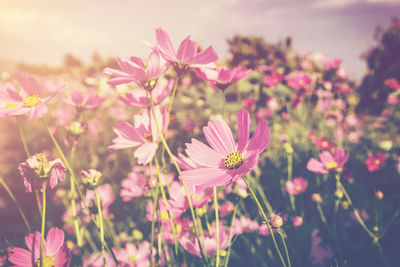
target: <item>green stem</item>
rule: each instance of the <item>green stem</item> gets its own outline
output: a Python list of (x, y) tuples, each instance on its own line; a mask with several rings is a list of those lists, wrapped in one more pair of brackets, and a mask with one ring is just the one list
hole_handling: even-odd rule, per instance
[[(82, 246), (82, 238), (80, 232), (79, 224), (77, 216), (76, 207), (75, 194), (76, 196), (75, 184), (71, 178), (70, 181), (70, 188), (71, 204), (73, 220), (73, 223), (77, 241), (78, 248)], [(72, 162), (75, 155), (75, 146), (74, 146), (71, 151), (71, 160)]]
[[(204, 253), (200, 240), (199, 230), (198, 229), (196, 216), (193, 207), (190, 195), (189, 194), (186, 184), (184, 180), (181, 180), (187, 197), (189, 206), (190, 208), (192, 219), (194, 226), (200, 249), (201, 255), (205, 265), (208, 266), (208, 261)], [(163, 144), (168, 154), (172, 160), (176, 169), (178, 173), (178, 175), (180, 175), (181, 171), (175, 159), (175, 158), (169, 148), (163, 135), (161, 131), (155, 114), (154, 103), (153, 99), (151, 94), (150, 93), (151, 101), (152, 111), (156, 126), (158, 133)]]
[(95, 193), (97, 205), (98, 213), (98, 217), (100, 228), (101, 249), (101, 250), (104, 266), (107, 267), (106, 256), (104, 246), (105, 242), (104, 237), (104, 232), (103, 217), (102, 212), (100, 199), (98, 194), (97, 189), (94, 189)]
[[(293, 165), (293, 156), (290, 152), (287, 156), (288, 160), (288, 174), (287, 179), (290, 183), (292, 181)], [(293, 195), (289, 193), (289, 197), (292, 210), (295, 211), (295, 200)]]
[[(155, 219), (156, 209), (158, 201), (159, 187), (159, 183), (157, 183), (155, 193), (153, 190), (153, 212), (152, 216), (151, 233), (151, 237), (150, 256), (150, 266), (152, 267), (153, 265), (153, 248), (154, 242), (155, 224)], [(151, 167), (151, 161), (150, 163), (150, 169)]]
[(288, 267), (287, 266), (283, 258), (279, 248), (276, 241), (275, 237), (270, 224), (262, 206), (261, 205), (253, 190), (247, 180), (247, 178), (243, 177), (243, 179), (245, 182), (252, 196), (258, 207), (258, 208), (262, 214), (263, 217), (268, 228), (270, 233), (276, 250), (284, 267)]
[(222, 92), (223, 94), (223, 105), (222, 110), (223, 118), (225, 121), (226, 109), (226, 97), (224, 89)]
[(44, 266), (43, 265), (43, 254), (44, 238), (45, 230), (46, 212), (46, 188), (47, 184), (44, 182), (43, 181), (42, 188), (42, 218), (41, 231), (40, 250), (40, 267)]
[(219, 227), (219, 221), (218, 206), (217, 191), (217, 187), (213, 187), (213, 194), (215, 211), (216, 223), (216, 242), (217, 248), (216, 261), (216, 265), (214, 266), (218, 267), (219, 266), (220, 256), (220, 252)]
[(326, 224), (327, 222), (326, 218), (321, 207), (320, 203), (317, 203), (317, 209), (321, 218), (322, 222)]
[(176, 231), (175, 226), (172, 220), (172, 216), (169, 214), (168, 209), (168, 203), (167, 201), (165, 192), (162, 184), (161, 177), (160, 168), (158, 162), (157, 156), (154, 157), (157, 170), (158, 182), (160, 186), (162, 196), (164, 201), (165, 207), (167, 210), (168, 217), (170, 224), (174, 240), (175, 252), (176, 255), (178, 255), (178, 243)]
[(14, 202), (25, 224), (28, 230), (28, 232), (31, 232), (31, 228), (21, 207), (19, 203), (16, 199), (14, 195), (8, 186), (5, 182), (3, 178), (0, 175), (0, 183), (4, 188), (9, 195), (10, 197)]
[(231, 222), (229, 233), (229, 238), (228, 243), (229, 245), (227, 255), (225, 258), (225, 262), (224, 267), (227, 267), (229, 261), (231, 250), (232, 243), (231, 245), (233, 229), (234, 219), (235, 219), (239, 204), (238, 206), (238, 203), (235, 207), (232, 217)]
[(278, 229), (278, 232), (281, 237), (283, 245), (284, 245), (286, 256), (288, 264), (288, 267), (291, 267), (291, 264), (289, 255), (285, 240), (285, 237), (281, 230), (282, 229)]
[(390, 265), (387, 259), (384, 254), (383, 250), (379, 242), (380, 241), (376, 241), (375, 243), (378, 248), (378, 250), (383, 261), (385, 267), (389, 267)]

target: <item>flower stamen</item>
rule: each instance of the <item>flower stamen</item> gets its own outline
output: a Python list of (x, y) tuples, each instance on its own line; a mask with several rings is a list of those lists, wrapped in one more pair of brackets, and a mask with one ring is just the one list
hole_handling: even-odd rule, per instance
[(41, 102), (41, 98), (36, 94), (28, 96), (23, 99), (23, 103), (25, 107), (32, 107), (36, 106)]
[[(45, 267), (51, 267), (55, 266), (55, 261), (53, 257), (51, 256), (44, 256), (42, 257), (43, 261), (42, 266)], [(36, 263), (36, 266), (41, 266), (41, 259), (39, 258)]]
[(237, 152), (231, 152), (225, 157), (224, 161), (224, 165), (229, 169), (236, 169), (240, 167), (243, 163), (243, 156), (241, 153)]

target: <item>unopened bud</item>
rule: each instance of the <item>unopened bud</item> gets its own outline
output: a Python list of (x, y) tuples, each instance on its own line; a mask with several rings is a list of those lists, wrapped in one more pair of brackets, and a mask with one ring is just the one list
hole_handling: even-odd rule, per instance
[(342, 204), (343, 209), (347, 210), (349, 207), (349, 203), (347, 201), (343, 201)]
[(141, 240), (143, 239), (143, 235), (142, 232), (136, 229), (134, 230), (133, 230), (132, 234), (134, 239), (137, 240)]
[(82, 170), (80, 174), (83, 182), (85, 185), (93, 186), (93, 187), (97, 186), (98, 183), (102, 174), (98, 171), (94, 169), (89, 169), (91, 170)]
[(286, 142), (283, 146), (286, 151), (286, 153), (291, 154), (294, 152), (293, 148), (290, 143)]
[(311, 197), (313, 201), (320, 204), (323, 201), (321, 195), (318, 193), (313, 193)]
[(271, 225), (276, 228), (280, 228), (283, 224), (283, 220), (282, 217), (278, 216), (280, 215), (276, 215), (272, 217), (270, 223), (271, 221)]
[(337, 190), (335, 191), (335, 195), (338, 199), (342, 199), (343, 197), (343, 192), (341, 190)]
[(375, 194), (376, 198), (380, 199), (379, 200), (383, 199), (384, 195), (382, 191), (378, 190), (380, 191), (376, 191)]

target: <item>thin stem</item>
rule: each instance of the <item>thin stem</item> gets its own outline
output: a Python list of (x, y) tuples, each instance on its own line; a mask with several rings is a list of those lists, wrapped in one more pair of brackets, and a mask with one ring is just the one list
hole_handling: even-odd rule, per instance
[(379, 242), (380, 241), (376, 241), (375, 243), (378, 248), (378, 250), (383, 261), (385, 267), (389, 267), (390, 265), (387, 259), (384, 254), (383, 250)]
[[(190, 195), (189, 194), (186, 184), (184, 180), (181, 180), (187, 197), (189, 206), (190, 208), (192, 219), (194, 226), (200, 249), (201, 255), (205, 265), (208, 266), (208, 262), (205, 256), (200, 240), (199, 230), (198, 229), (196, 216), (193, 207)], [(164, 137), (161, 131), (155, 114), (154, 103), (153, 99), (151, 94), (150, 93), (151, 101), (152, 111), (156, 126), (158, 133), (163, 144), (168, 154), (172, 160), (176, 169), (178, 173), (178, 175), (180, 175), (181, 171), (171, 151), (168, 146)]]
[[(155, 193), (153, 190), (153, 212), (152, 216), (151, 233), (151, 237), (150, 256), (150, 266), (152, 267), (153, 265), (153, 248), (154, 242), (155, 224), (155, 219), (156, 209), (158, 201), (159, 189), (159, 183), (157, 182)], [(150, 165), (151, 167), (151, 164)]]
[(327, 223), (327, 221), (322, 209), (320, 203), (317, 203), (317, 209), (321, 218), (321, 219), (323, 223)]
[(4, 188), (9, 195), (10, 197), (14, 202), (25, 224), (27, 228), (28, 232), (32, 232), (31, 229), (31, 228), (21, 207), (19, 203), (16, 199), (14, 195), (8, 186), (5, 182), (3, 178), (0, 175), (0, 183)]
[(101, 249), (101, 250), (104, 266), (107, 267), (106, 256), (104, 246), (105, 241), (104, 238), (104, 232), (103, 217), (102, 212), (100, 199), (98, 194), (97, 189), (94, 189), (95, 193), (97, 205), (98, 213), (98, 217), (100, 228)]
[[(78, 248), (82, 246), (82, 238), (80, 232), (79, 223), (77, 218), (76, 205), (75, 196), (76, 192), (75, 188), (75, 184), (71, 178), (70, 181), (70, 188), (71, 204), (73, 220), (73, 223), (77, 241)], [(71, 151), (71, 160), (72, 162), (75, 155), (75, 146), (74, 146)]]
[[(168, 212), (168, 201), (167, 201), (165, 192), (162, 184), (161, 177), (160, 168), (158, 162), (157, 156), (154, 157), (157, 170), (158, 182), (160, 186), (162, 196), (164, 201), (165, 207), (167, 210)], [(176, 255), (178, 255), (178, 243), (175, 226), (172, 220), (172, 216), (167, 212), (174, 240), (175, 252)]]
[(213, 194), (215, 211), (216, 225), (216, 243), (217, 247), (216, 260), (216, 265), (214, 266), (218, 267), (219, 266), (220, 256), (220, 252), (219, 227), (219, 221), (218, 206), (217, 191), (217, 187), (213, 187)]
[(229, 260), (231, 251), (231, 246), (232, 246), (231, 242), (232, 240), (233, 226), (236, 215), (238, 208), (239, 205), (238, 204), (234, 206), (236, 207), (235, 208), (232, 216), (231, 223), (229, 233), (228, 245), (229, 244), (227, 255), (225, 258), (225, 262), (224, 267), (227, 267), (228, 265)]
[(271, 235), (276, 250), (284, 267), (288, 267), (287, 266), (283, 258), (279, 248), (276, 241), (275, 237), (270, 224), (262, 206), (261, 205), (253, 190), (248, 182), (246, 177), (242, 177), (245, 182), (252, 196), (258, 207), (261, 212), (264, 219)]
[(284, 245), (286, 256), (288, 264), (288, 267), (291, 267), (291, 264), (289, 255), (285, 240), (285, 237), (281, 230), (282, 229), (278, 229), (278, 232), (281, 237), (283, 245)]
[[(288, 161), (288, 174), (287, 179), (290, 183), (292, 181), (293, 165), (293, 157), (292, 153), (288, 153), (287, 157)], [(289, 193), (289, 198), (292, 210), (295, 211), (295, 200), (293, 195)]]
[(43, 254), (44, 238), (45, 230), (46, 212), (46, 186), (47, 186), (46, 182), (43, 182), (42, 187), (42, 218), (41, 231), (40, 250), (40, 267), (44, 266), (43, 265)]
[(223, 96), (223, 105), (222, 109), (223, 119), (225, 119), (226, 111), (226, 97), (225, 92), (226, 91), (222, 90)]

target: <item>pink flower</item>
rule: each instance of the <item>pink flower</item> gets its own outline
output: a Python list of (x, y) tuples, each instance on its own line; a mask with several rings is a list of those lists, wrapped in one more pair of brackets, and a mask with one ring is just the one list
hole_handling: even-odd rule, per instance
[(77, 91), (72, 91), (70, 97), (64, 100), (65, 104), (66, 103), (77, 107), (83, 109), (95, 109), (101, 106), (105, 99), (95, 95), (91, 94), (84, 96), (81, 92)]
[(368, 168), (368, 171), (373, 172), (378, 170), (384, 165), (386, 158), (385, 154), (381, 152), (377, 152), (375, 157), (373, 154), (371, 154), (369, 155), (365, 162)]
[(312, 231), (312, 247), (311, 251), (312, 263), (314, 264), (318, 264), (321, 266), (325, 266), (327, 258), (328, 259), (330, 259), (334, 257), (333, 252), (331, 248), (327, 245), (323, 245), (322, 242), (322, 238), (318, 236), (320, 230), (316, 229)]
[(234, 211), (235, 207), (235, 204), (231, 203), (233, 202), (227, 201), (225, 202), (221, 205), (221, 206), (219, 210), (220, 217), (224, 217), (230, 214)]
[[(97, 252), (90, 255), (88, 258), (84, 257), (83, 257), (82, 261), (83, 263), (83, 267), (103, 267), (104, 265), (104, 261), (101, 252)], [(112, 256), (110, 256), (106, 251), (106, 257), (105, 255), (106, 261), (106, 263), (108, 267), (116, 267), (115, 261), (113, 260)], [(114, 253), (116, 253), (116, 252), (113, 248)]]
[(396, 91), (399, 90), (400, 90), (400, 85), (398, 81), (394, 78), (390, 78), (392, 79), (387, 79), (384, 81), (384, 85)]
[[(125, 94), (125, 97), (120, 97), (120, 100), (126, 104), (133, 107), (138, 108), (150, 107), (151, 105), (150, 93), (146, 89), (142, 87), (138, 87), (129, 92)], [(158, 82), (152, 91), (152, 96), (154, 100), (154, 105), (158, 105), (162, 103), (168, 96), (174, 85), (174, 79), (170, 79), (166, 85), (163, 83)]]
[(297, 217), (292, 217), (291, 220), (293, 224), (293, 226), (298, 227), (302, 225), (303, 223), (303, 217), (299, 216), (295, 216)]
[(18, 168), (22, 177), (24, 178), (24, 184), (27, 192), (32, 192), (32, 190), (42, 190), (42, 184), (44, 183), (49, 184), (50, 188), (54, 188), (58, 183), (60, 181), (64, 180), (65, 177), (66, 167), (59, 158), (49, 162), (46, 155), (42, 153), (38, 153), (30, 157), (24, 162), (19, 164)]
[[(148, 241), (144, 241), (138, 246), (132, 243), (126, 243), (125, 248), (119, 250), (114, 253), (121, 267), (145, 267), (150, 266), (149, 255), (150, 257), (150, 244)], [(157, 252), (155, 248), (151, 248), (153, 249), (153, 256), (154, 258)]]
[[(113, 130), (118, 136), (113, 141), (113, 145), (109, 146), (109, 150), (137, 147), (133, 155), (138, 159), (139, 164), (147, 165), (153, 158), (157, 149), (157, 142), (159, 138), (158, 132), (152, 112), (144, 111), (143, 113), (134, 116), (134, 126), (133, 126), (127, 122), (122, 122), (114, 126)], [(167, 119), (167, 112), (165, 111), (161, 114), (160, 108), (156, 105), (155, 110), (157, 121), (162, 132), (164, 131)]]
[(257, 120), (259, 121), (263, 121), (266, 117), (270, 117), (272, 114), (272, 110), (264, 108), (261, 108), (257, 111), (256, 116)]
[(153, 50), (150, 54), (147, 60), (147, 64), (137, 57), (131, 57), (130, 60), (117, 58), (117, 62), (122, 71), (109, 68), (104, 68), (104, 74), (109, 75), (112, 77), (107, 83), (113, 86), (133, 82), (142, 87), (152, 89), (154, 86), (159, 76), (166, 72), (169, 67), (169, 64), (165, 64), (160, 58), (160, 56), (157, 50)]
[(286, 76), (286, 79), (289, 87), (291, 87), (297, 90), (299, 90), (303, 88), (306, 89), (307, 92), (309, 88), (309, 84), (310, 85), (312, 80), (311, 79), (308, 75), (302, 72), (298, 71), (295, 72), (291, 73), (290, 74)]
[(293, 178), (292, 181), (286, 181), (285, 186), (286, 186), (286, 190), (289, 194), (293, 195), (297, 195), (304, 192), (307, 189), (308, 185), (308, 181), (306, 180), (302, 177), (295, 177), (297, 178)]
[(207, 126), (202, 129), (210, 147), (193, 138), (191, 143), (186, 144), (186, 152), (191, 160), (201, 167), (189, 170), (182, 171), (180, 178), (185, 180), (189, 187), (189, 191), (202, 191), (208, 187), (230, 184), (249, 172), (256, 167), (259, 158), (259, 154), (264, 151), (269, 142), (270, 136), (270, 132), (266, 121), (260, 121), (252, 138), (249, 142), (250, 122), (249, 113), (243, 109), (238, 113), (238, 143), (235, 142), (231, 129), (224, 120), (218, 120), (210, 121)]
[(123, 201), (125, 202), (129, 201), (133, 198), (143, 196), (148, 190), (149, 189), (147, 185), (147, 179), (139, 173), (135, 172), (131, 172), (126, 179), (122, 180), (121, 185), (121, 190), (120, 195)]
[(243, 105), (245, 109), (249, 111), (254, 109), (256, 104), (256, 102), (254, 98), (250, 97), (243, 99)]
[(209, 82), (210, 86), (214, 89), (218, 88), (224, 90), (230, 86), (231, 84), (239, 81), (248, 77), (251, 72), (251, 69), (241, 68), (237, 67), (232, 70), (225, 67), (218, 67), (214, 68), (208, 68), (194, 69), (195, 74), (200, 78)]
[[(57, 228), (53, 227), (48, 231), (46, 238), (43, 243), (43, 267), (55, 266), (64, 267), (68, 266), (71, 259), (71, 253), (65, 242), (64, 244), (64, 235), (63, 231)], [(39, 266), (40, 262), (40, 245), (41, 235), (38, 231), (34, 233), (32, 233), (25, 237), (25, 242), (28, 250), (23, 249), (18, 247), (13, 247), (7, 248), (10, 252), (8, 260), (16, 266), (34, 267)]]
[(319, 154), (320, 160), (320, 161), (317, 160), (313, 158), (310, 159), (307, 164), (307, 169), (310, 171), (321, 174), (326, 174), (333, 170), (337, 170), (343, 168), (344, 164), (347, 162), (349, 154), (344, 151), (343, 149), (337, 149), (339, 148), (335, 149), (333, 156), (329, 151), (324, 151)]
[[(105, 184), (98, 186), (96, 190), (97, 190), (100, 200), (103, 212), (103, 216), (105, 216), (109, 214), (110, 213), (109, 209), (110, 205), (114, 202), (115, 198), (112, 187), (110, 184)], [(85, 198), (87, 203), (92, 206), (97, 206), (95, 192), (91, 190), (87, 190)]]
[(181, 72), (185, 70), (190, 67), (200, 67), (216, 61), (218, 58), (217, 54), (211, 46), (200, 52), (198, 52), (198, 46), (196, 42), (190, 40), (190, 36), (183, 40), (179, 47), (177, 53), (174, 48), (171, 40), (168, 34), (164, 29), (158, 28), (156, 31), (156, 38), (157, 42), (156, 47), (164, 59), (173, 64), (176, 71)]
[(63, 90), (63, 87), (60, 87), (54, 90), (54, 91), (50, 96), (43, 98), (43, 90), (42, 86), (38, 82), (38, 81), (26, 74), (21, 72), (16, 72), (14, 76), (16, 81), (18, 82), (22, 89), (18, 92), (11, 83), (0, 87), (0, 115), (5, 116), (11, 116), (22, 115), (30, 112), (29, 119), (40, 118), (44, 116), (48, 109), (45, 104), (50, 100), (57, 94)]
[(327, 137), (324, 137), (320, 138), (316, 138), (314, 141), (314, 146), (315, 144), (318, 148), (323, 149), (330, 149), (334, 147), (334, 144), (327, 139)]
[(282, 80), (284, 75), (274, 72), (269, 75), (266, 75), (264, 78), (264, 84), (269, 87), (273, 87), (280, 83)]

